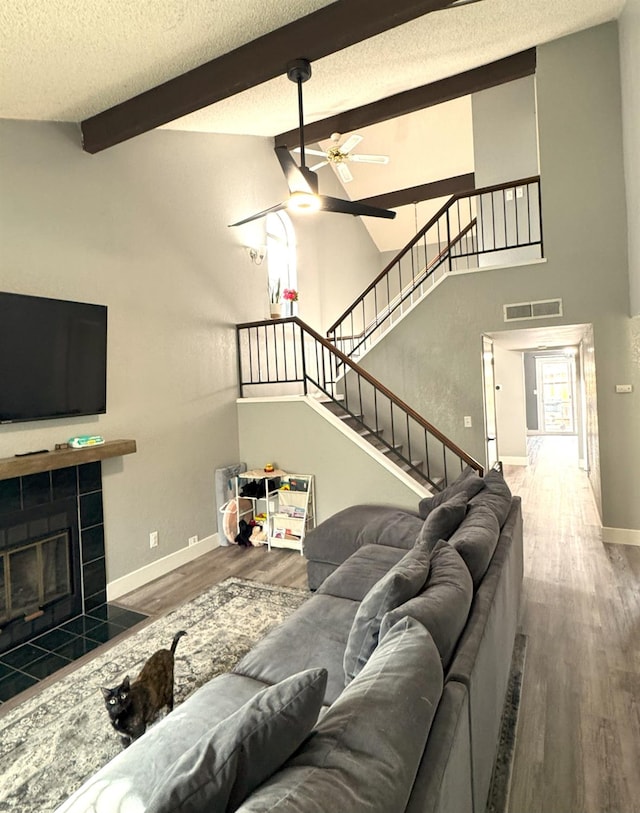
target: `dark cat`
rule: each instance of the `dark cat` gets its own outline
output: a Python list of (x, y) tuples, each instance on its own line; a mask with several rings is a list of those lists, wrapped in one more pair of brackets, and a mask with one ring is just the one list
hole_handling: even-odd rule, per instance
[(127, 675), (121, 684), (113, 688), (102, 687), (102, 691), (111, 723), (115, 730), (121, 734), (121, 742), (125, 748), (144, 733), (148, 724), (154, 720), (160, 710), (166, 705), (171, 712), (174, 702), (174, 655), (179, 639), (187, 632), (179, 630), (174, 637), (170, 650), (164, 649), (158, 650), (147, 660), (137, 678), (132, 683)]

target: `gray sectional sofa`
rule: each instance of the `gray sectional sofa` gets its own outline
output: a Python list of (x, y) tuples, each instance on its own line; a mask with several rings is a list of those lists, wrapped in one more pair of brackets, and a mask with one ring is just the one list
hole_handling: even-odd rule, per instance
[(512, 496), (499, 470), (480, 478), (467, 469), (450, 488), (420, 502), (416, 513), (388, 506), (355, 506), (335, 515), (306, 536), (305, 546), (312, 597), (254, 647), (230, 673), (211, 680), (91, 778), (59, 809), (59, 813), (85, 813), (102, 809), (160, 813), (238, 811), (245, 813), (485, 813), (517, 623), (522, 577), (522, 517), (520, 499)]

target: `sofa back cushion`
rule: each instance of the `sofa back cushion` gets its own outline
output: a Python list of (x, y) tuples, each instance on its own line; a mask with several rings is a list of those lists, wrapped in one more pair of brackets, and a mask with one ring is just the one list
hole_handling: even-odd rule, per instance
[(458, 552), (464, 561), (473, 580), (474, 590), (478, 587), (486, 572), (496, 547), (500, 532), (500, 525), (495, 513), (489, 506), (481, 503), (473, 504), (473, 501), (464, 520), (449, 540), (450, 545)]
[(484, 482), (477, 472), (468, 465), (453, 483), (431, 496), (423, 499), (419, 502), (418, 511), (421, 518), (426, 519), (431, 511), (457, 494), (464, 494), (468, 500), (484, 488)]
[(460, 635), (465, 626), (473, 597), (473, 583), (467, 567), (459, 554), (446, 541), (441, 540), (432, 551), (429, 576), (423, 590), (413, 598), (389, 611), (382, 620), (380, 635), (382, 636), (402, 618), (409, 616), (421, 622), (430, 633), (440, 654), (444, 668), (448, 666)]
[(493, 511), (497, 518), (501, 529), (504, 524), (510, 511), (512, 500), (512, 494), (501, 472), (495, 469), (491, 469), (483, 478), (484, 488), (470, 500), (470, 504), (481, 504), (487, 506)]
[(393, 813), (405, 810), (441, 694), (443, 677), (438, 653), (427, 631), (415, 620), (406, 618), (388, 632), (366, 665), (316, 725), (314, 732), (283, 768), (251, 795), (239, 809), (239, 813), (319, 813), (323, 811), (358, 813)]
[(362, 601), (355, 615), (345, 650), (343, 664), (347, 684), (361, 671), (378, 644), (380, 625), (385, 614), (417, 594), (423, 587), (429, 574), (430, 554), (426, 544), (420, 542), (399, 560), (369, 591)]
[(327, 677), (326, 669), (314, 669), (295, 675), (280, 683), (264, 689), (237, 711), (201, 737), (166, 773), (159, 783), (146, 809), (148, 813), (190, 813), (201, 810), (235, 810), (253, 790), (276, 771), (298, 748), (316, 723), (324, 695)]

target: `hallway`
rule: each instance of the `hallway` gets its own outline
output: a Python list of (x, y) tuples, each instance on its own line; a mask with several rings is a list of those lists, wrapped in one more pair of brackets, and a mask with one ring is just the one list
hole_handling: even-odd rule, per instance
[(514, 494), (523, 497), (525, 559), (520, 628), (528, 637), (528, 642), (509, 809), (510, 813), (636, 813), (640, 808), (640, 547), (602, 544), (600, 524), (586, 473), (578, 468), (577, 438), (569, 436), (537, 436), (528, 439), (529, 467), (505, 466), (505, 476)]

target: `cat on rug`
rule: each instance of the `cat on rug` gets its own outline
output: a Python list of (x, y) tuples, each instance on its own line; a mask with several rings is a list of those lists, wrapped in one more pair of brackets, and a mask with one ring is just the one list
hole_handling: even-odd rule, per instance
[(111, 724), (121, 736), (122, 745), (126, 748), (134, 740), (141, 736), (163, 707), (167, 705), (169, 713), (174, 707), (174, 654), (180, 638), (188, 633), (179, 630), (175, 635), (170, 649), (160, 649), (147, 660), (137, 678), (131, 682), (128, 674), (119, 685), (112, 688), (101, 687)]

